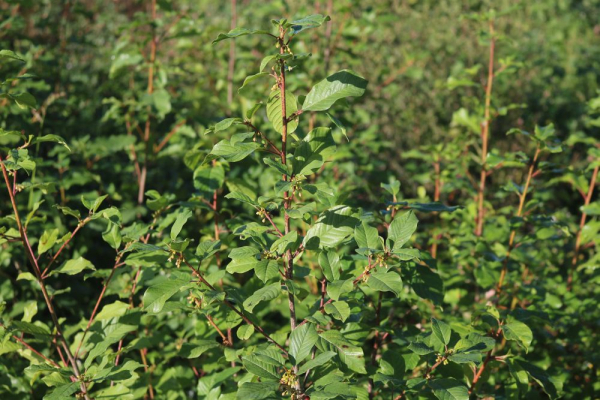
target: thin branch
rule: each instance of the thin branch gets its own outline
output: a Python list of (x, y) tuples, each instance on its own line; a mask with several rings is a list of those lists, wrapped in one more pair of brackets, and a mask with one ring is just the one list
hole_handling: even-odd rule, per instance
[[(533, 175), (534, 168), (542, 148), (538, 145), (533, 159), (530, 166), (523, 191), (520, 195), (519, 207), (517, 212), (516, 217), (521, 217), (523, 213), (524, 204)], [(500, 294), (507, 272), (508, 267), (508, 263), (511, 253), (514, 248), (515, 243), (514, 242), (516, 235), (517, 229), (512, 229), (510, 234), (507, 252), (503, 261), (503, 265), (497, 288), (498, 295)], [(499, 299), (499, 296), (496, 298)]]
[(79, 222), (77, 226), (71, 234), (71, 235), (63, 244), (55, 254), (46, 267), (42, 273), (42, 279), (46, 279), (48, 275), (47, 274), (47, 273), (49, 269), (59, 256), (64, 249), (70, 242), (77, 233), (90, 219), (90, 217), (88, 217), (83, 220)]
[[(568, 277), (567, 282), (567, 288), (570, 292), (571, 288), (572, 290), (573, 274), (576, 267), (581, 247), (581, 240), (582, 232), (586, 222), (587, 216), (586, 212), (582, 212), (579, 227), (576, 238), (575, 245), (575, 251), (571, 262), (571, 266)], [(589, 185), (587, 196), (585, 198), (584, 207), (589, 206), (595, 186), (599, 171), (600, 165), (597, 165), (594, 169)]]
[(489, 23), (490, 41), (488, 71), (488, 77), (486, 87), (485, 99), (484, 120), (481, 126), (482, 127), (481, 134), (482, 142), (480, 179), (478, 191), (478, 207), (476, 231), (475, 232), (476, 236), (481, 236), (483, 232), (483, 225), (485, 216), (484, 201), (487, 172), (486, 164), (488, 149), (488, 139), (490, 120), (490, 110), (494, 72), (494, 56), (495, 48), (494, 25), (494, 21), (490, 19)]
[[(244, 313), (227, 300), (223, 300), (222, 303), (224, 304), (241, 317), (247, 324), (252, 326), (256, 331), (265, 337), (268, 341), (272, 343), (276, 346), (287, 356), (288, 352), (284, 347), (279, 344), (266, 333), (263, 328), (255, 324), (246, 317)], [(194, 275), (206, 286), (211, 290), (216, 291), (215, 287), (206, 281), (199, 271), (198, 271), (188, 262), (186, 258), (182, 254), (182, 260), (191, 270)]]
[(178, 132), (179, 128), (185, 124), (186, 120), (184, 119), (175, 125), (171, 131), (164, 138), (159, 145), (155, 145), (154, 148), (154, 154), (158, 154), (162, 149), (174, 135)]
[[(81, 375), (76, 362), (63, 335), (61, 327), (50, 297), (48, 293), (42, 277), (41, 271), (25, 230), (21, 222), (15, 198), (4, 162), (0, 155), (0, 164), (8, 193), (10, 198), (16, 223), (21, 236), (21, 239), (25, 248), (27, 256), (34, 270), (38, 284), (40, 287), (49, 312), (53, 321), (57, 334), (61, 341), (64, 350), (70, 362), (74, 373), (78, 380)], [(85, 382), (81, 382), (80, 387), (85, 399), (90, 400)]]

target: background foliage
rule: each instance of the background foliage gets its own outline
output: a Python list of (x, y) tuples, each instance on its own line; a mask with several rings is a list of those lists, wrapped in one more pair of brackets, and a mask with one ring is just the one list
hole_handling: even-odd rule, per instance
[[(598, 238), (600, 206), (593, 191), (600, 162), (598, 139), (600, 44), (600, 1), (494, 1), (155, 1), (116, 1), (22, 1), (0, 3), (0, 154), (5, 169), (0, 192), (0, 398), (63, 399), (89, 391), (89, 398), (376, 398), (598, 398), (599, 386)], [(369, 81), (365, 94), (338, 101), (327, 112), (303, 112), (290, 136), (290, 155), (297, 180), (286, 184), (276, 157), (264, 162), (274, 150), (255, 131), (260, 131), (280, 149), (281, 131), (268, 111), (274, 82), (268, 75), (245, 82), (246, 77), (258, 73), (264, 56), (280, 53), (269, 35), (249, 35), (212, 44), (216, 37), (236, 27), (278, 32), (271, 19), (295, 19), (314, 14), (331, 15), (331, 21), (301, 32), (289, 45), (294, 56), (286, 87), (300, 106), (313, 86), (339, 70), (350, 70)], [(287, 203), (291, 235), (281, 241), (271, 224), (284, 231)], [(290, 292), (299, 327), (290, 326)], [(288, 254), (294, 255), (293, 278), (287, 276)], [(313, 161), (311, 168), (298, 163), (303, 154)], [(494, 74), (490, 88), (490, 48)]]

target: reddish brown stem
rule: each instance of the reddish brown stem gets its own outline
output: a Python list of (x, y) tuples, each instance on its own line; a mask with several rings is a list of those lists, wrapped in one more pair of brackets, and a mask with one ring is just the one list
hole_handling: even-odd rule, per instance
[[(586, 222), (587, 214), (583, 212), (580, 220), (579, 229), (576, 236), (575, 247), (575, 251), (572, 259), (571, 266), (568, 277), (567, 282), (567, 289), (570, 291), (572, 288), (573, 276), (577, 263), (579, 257), (579, 253), (581, 248), (581, 238), (582, 232)], [(600, 166), (597, 165), (594, 169), (589, 185), (588, 191), (585, 199), (584, 206), (588, 206), (590, 203), (596, 183)]]
[(486, 87), (485, 98), (484, 120), (482, 124), (481, 135), (482, 141), (481, 164), (480, 180), (478, 190), (478, 207), (477, 222), (475, 234), (480, 237), (483, 232), (483, 227), (485, 215), (484, 202), (487, 171), (486, 163), (488, 150), (488, 139), (490, 120), (490, 110), (494, 73), (494, 56), (495, 48), (494, 25), (493, 19), (489, 23), (490, 41), (488, 71), (488, 75)]
[(475, 387), (481, 376), (488, 364), (493, 358), (492, 353), (493, 353), (493, 349), (489, 351), (488, 351), (487, 355), (484, 361), (480, 367), (475, 374), (471, 385), (469, 389), (469, 394), (473, 393)]
[(154, 146), (154, 153), (156, 154), (160, 152), (168, 142), (177, 132), (181, 126), (185, 125), (186, 121), (185, 119), (181, 121), (175, 125), (172, 129), (159, 144)]
[[(434, 197), (434, 201), (437, 202), (440, 200), (441, 183), (440, 160), (439, 156), (435, 160), (434, 165), (435, 180)], [(437, 255), (438, 240), (441, 238), (441, 234), (436, 234), (434, 238), (430, 251), (433, 258), (435, 259)], [(439, 218), (436, 214), (436, 226), (439, 221)]]
[(75, 357), (77, 357), (88, 332), (92, 324), (99, 309), (99, 307), (106, 292), (108, 286), (117, 268), (119, 267), (121, 258), (123, 253), (121, 253), (117, 258), (112, 269), (110, 274), (104, 283), (100, 294), (95, 304), (93, 311), (84, 331), (80, 342), (75, 353)]
[[(7, 189), (13, 210), (13, 212), (22, 241), (25, 248), (28, 259), (32, 266), (49, 312), (53, 321), (57, 335), (68, 358), (76, 378), (81, 377), (77, 364), (63, 335), (61, 327), (52, 302), (45, 285), (42, 276), (41, 271), (33, 250), (31, 246), (25, 229), (21, 222), (15, 198), (4, 162), (0, 155), (0, 164)], [(86, 383), (81, 382), (80, 386), (84, 399), (89, 400)]]
[(74, 230), (71, 235), (63, 244), (55, 254), (42, 273), (42, 278), (45, 279), (47, 278), (47, 273), (49, 269), (59, 256), (64, 249), (70, 242), (77, 233), (90, 219), (89, 217), (79, 222), (77, 226)]
[[(59, 364), (44, 355), (36, 350), (21, 338), (15, 335), (11, 335), (11, 337), (34, 353), (35, 354), (46, 361), (52, 365), (57, 368), (61, 368)], [(1, 323), (0, 322), (0, 326), (4, 327), (6, 326)]]
[[(279, 344), (266, 333), (263, 328), (255, 324), (246, 317), (240, 310), (227, 300), (223, 300), (222, 303), (224, 304), (237, 314), (243, 319), (245, 323), (252, 326), (256, 331), (265, 337), (268, 341), (272, 343), (276, 346), (286, 355), (288, 355), (288, 351), (284, 347)], [(198, 271), (189, 263), (185, 257), (182, 257), (182, 261), (190, 268), (192, 272), (199, 280), (199, 281), (212, 290), (217, 290), (210, 283), (206, 281), (199, 271)]]
[[(233, 80), (235, 64), (235, 41), (231, 39), (230, 44), (228, 65), (227, 86), (227, 101), (230, 105), (233, 101)], [(230, 27), (233, 31), (237, 24), (237, 0), (231, 0), (231, 22)]]
[[(145, 146), (145, 155), (139, 181), (138, 199), (138, 203), (143, 204), (145, 189), (147, 175), (148, 159), (150, 151), (151, 121), (151, 117), (150, 108), (148, 108), (148, 114), (145, 125), (143, 139)], [(153, 93), (154, 87), (153, 83), (154, 75), (154, 69), (155, 65), (158, 40), (154, 26), (152, 26), (152, 37), (150, 43), (150, 57), (148, 71), (147, 92), (150, 97)], [(156, 11), (156, 0), (151, 0), (151, 22), (155, 21), (157, 16)]]
[[(525, 202), (528, 191), (533, 175), (534, 168), (538, 158), (541, 150), (538, 144), (538, 146), (533, 159), (529, 168), (528, 173), (523, 191), (518, 198), (520, 198), (518, 210), (516, 216), (518, 218), (522, 217)], [(507, 272), (509, 259), (512, 251), (515, 245), (514, 240), (515, 240), (517, 229), (512, 229), (510, 234), (507, 252), (503, 261), (503, 265), (501, 273), (497, 287), (498, 294), (500, 294)]]

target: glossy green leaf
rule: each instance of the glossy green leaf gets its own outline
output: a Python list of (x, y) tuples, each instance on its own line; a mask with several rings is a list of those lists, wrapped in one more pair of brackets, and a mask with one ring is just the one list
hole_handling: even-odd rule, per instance
[[(284, 124), (283, 121), (283, 112), (282, 108), (281, 95), (280, 91), (272, 91), (266, 105), (267, 117), (272, 124), (275, 131), (282, 134)], [(286, 108), (286, 119), (287, 119), (298, 110), (297, 100), (296, 99), (292, 92), (286, 90), (285, 94), (286, 98), (285, 100)], [(296, 130), (298, 126), (298, 119), (296, 119), (287, 123), (287, 133), (290, 134)]]
[(348, 70), (342, 70), (328, 77), (314, 86), (305, 99), (302, 108), (305, 111), (323, 111), (327, 110), (338, 100), (348, 97), (359, 97), (363, 95), (366, 89), (367, 81), (353, 72)]
[(290, 348), (289, 352), (294, 358), (294, 365), (298, 365), (302, 361), (309, 356), (313, 347), (316, 343), (318, 339), (318, 335), (314, 325), (309, 323), (307, 323), (298, 327), (291, 332), (290, 337)]

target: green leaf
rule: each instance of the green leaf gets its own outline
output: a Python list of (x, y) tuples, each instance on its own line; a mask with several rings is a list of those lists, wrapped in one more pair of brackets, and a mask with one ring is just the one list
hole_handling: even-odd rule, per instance
[(334, 251), (323, 251), (319, 253), (318, 260), (324, 275), (329, 282), (337, 281), (340, 277), (340, 259), (338, 254)]
[(39, 335), (43, 336), (47, 336), (51, 334), (50, 330), (46, 326), (40, 325), (35, 324), (30, 322), (20, 321), (13, 320), (11, 323), (11, 327), (21, 332), (37, 336)]
[(30, 94), (26, 92), (22, 92), (20, 93), (12, 93), (8, 94), (8, 97), (15, 101), (15, 102), (20, 108), (24, 109), (28, 107), (33, 109), (37, 109), (37, 103), (35, 97)]
[(319, 338), (314, 325), (310, 323), (305, 324), (300, 326), (293, 330), (290, 335), (290, 348), (289, 353), (294, 357), (293, 361), (295, 366), (297, 365), (302, 361), (309, 356), (313, 347)]
[(438, 202), (422, 203), (395, 202), (393, 203), (388, 203), (391, 205), (398, 205), (406, 207), (422, 212), (453, 212), (463, 207), (459, 206), (447, 206), (443, 204)]
[(80, 389), (80, 382), (71, 382), (61, 386), (59, 386), (55, 389), (49, 394), (44, 396), (42, 400), (63, 400), (72, 399), (73, 397), (72, 395)]
[(204, 260), (211, 256), (215, 254), (220, 250), (221, 244), (221, 240), (212, 241), (214, 240), (206, 240), (201, 242), (200, 242), (196, 249), (195, 254), (202, 260)]
[(310, 369), (313, 369), (324, 364), (336, 355), (336, 353), (331, 351), (327, 351), (320, 354), (313, 359), (308, 361), (298, 370), (298, 374), (303, 374)]
[(358, 97), (363, 95), (366, 89), (367, 81), (353, 72), (348, 70), (342, 70), (328, 77), (314, 86), (305, 99), (302, 107), (303, 111), (324, 111), (330, 108), (337, 100), (348, 97)]
[(432, 329), (433, 333), (444, 345), (448, 345), (450, 341), (452, 331), (449, 325), (442, 321), (432, 318)]
[(190, 343), (184, 343), (179, 352), (179, 356), (190, 359), (198, 358), (208, 350), (220, 346), (216, 341), (206, 340), (195, 340)]
[(221, 158), (229, 162), (237, 162), (242, 160), (251, 154), (257, 149), (261, 147), (261, 144), (254, 142), (236, 142), (234, 143), (230, 140), (222, 140), (214, 146), (209, 155), (214, 156), (208, 159)]
[(524, 361), (520, 360), (515, 360), (529, 375), (529, 376), (539, 384), (547, 395), (552, 399), (557, 399), (560, 397), (558, 392), (562, 387), (562, 383), (559, 381), (550, 377), (545, 371), (538, 367), (534, 365)]
[(143, 367), (144, 365), (140, 363), (135, 361), (130, 360), (121, 365), (116, 366), (112, 366), (103, 369), (96, 373), (93, 380), (97, 382), (108, 381), (121, 381), (130, 379), (130, 378), (135, 375), (131, 374), (136, 370)]
[(236, 397), (237, 400), (259, 400), (273, 397), (279, 388), (279, 382), (246, 382), (242, 384), (237, 392)]
[(362, 220), (362, 223), (355, 228), (354, 237), (359, 247), (368, 249), (377, 250), (381, 248), (380, 243), (379, 235), (377, 229), (371, 226), (366, 222)]
[(199, 191), (201, 195), (207, 199), (212, 199), (214, 192), (222, 187), (225, 179), (225, 170), (220, 164), (214, 165), (207, 164), (201, 165), (194, 171), (193, 179), (194, 181), (194, 187)]
[(121, 246), (122, 237), (120, 231), (120, 227), (117, 223), (109, 222), (105, 231), (103, 231), (102, 236), (103, 238), (112, 248), (117, 249)]
[(185, 280), (176, 278), (171, 278), (158, 283), (148, 288), (144, 294), (143, 298), (144, 310), (153, 313), (159, 313), (162, 309), (166, 301), (177, 293), (185, 288), (189, 284), (189, 280)]
[(415, 353), (419, 355), (426, 355), (431, 353), (435, 350), (431, 347), (422, 342), (411, 342), (408, 347), (408, 349)]
[(347, 303), (343, 301), (334, 301), (334, 302), (326, 304), (324, 308), (325, 312), (332, 315), (335, 318), (343, 322), (350, 316), (350, 309)]
[(10, 50), (0, 50), (0, 59), (13, 60), (24, 62), (25, 62), (25, 59)]
[(244, 366), (247, 371), (261, 378), (272, 380), (279, 380), (279, 376), (275, 365), (269, 363), (253, 354), (253, 355), (242, 357), (242, 361)]
[(425, 266), (417, 265), (411, 283), (412, 288), (419, 297), (428, 299), (437, 304), (442, 304), (444, 297), (444, 287), (443, 282), (439, 275), (436, 272)]
[(402, 280), (399, 274), (391, 271), (390, 272), (382, 271), (377, 271), (369, 275), (367, 282), (368, 286), (373, 289), (379, 291), (389, 292), (393, 292), (396, 296), (400, 295), (402, 288)]
[(251, 205), (258, 208), (259, 204), (257, 202), (244, 193), (236, 191), (233, 191), (224, 196), (226, 197), (224, 198), (230, 199), (234, 199)]
[(241, 93), (244, 88), (250, 83), (255, 80), (261, 77), (268, 76), (269, 76), (269, 73), (265, 72), (259, 72), (259, 73), (252, 75), (246, 77), (242, 85), (238, 90), (238, 93)]
[(326, 113), (326, 114), (336, 127), (341, 130), (342, 133), (346, 139), (347, 140), (349, 141), (349, 139), (347, 135), (347, 131), (345, 127), (341, 121), (334, 116), (329, 113)]
[(218, 387), (222, 383), (233, 376), (240, 371), (241, 367), (236, 367), (232, 368), (228, 368), (222, 371), (215, 373), (208, 374), (203, 377), (199, 379), (197, 387), (198, 395), (203, 396), (208, 396), (211, 392), (213, 388)]
[(270, 280), (279, 275), (279, 265), (277, 261), (271, 260), (261, 260), (256, 264), (254, 268), (256, 275), (259, 279), (265, 283)]
[(152, 102), (160, 118), (164, 118), (164, 115), (168, 114), (172, 109), (171, 102), (171, 97), (168, 91), (164, 89), (158, 89), (153, 92), (151, 96), (152, 96)]
[(259, 261), (256, 256), (261, 252), (256, 248), (248, 246), (244, 246), (232, 250), (228, 256), (233, 260), (226, 267), (227, 272), (232, 273), (244, 273), (251, 270), (255, 268)]
[(293, 165), (293, 172), (297, 175), (310, 175), (316, 173), (322, 167), (326, 160), (332, 156), (336, 150), (335, 143), (331, 134), (331, 129), (327, 128), (316, 128), (311, 131), (298, 146), (294, 152)]
[(220, 121), (213, 126), (206, 130), (204, 133), (206, 135), (210, 133), (217, 133), (221, 131), (223, 131), (227, 129), (233, 125), (238, 125), (243, 124), (243, 120), (240, 118), (227, 118)]
[(59, 232), (57, 228), (50, 231), (46, 230), (41, 237), (38, 243), (38, 256), (44, 253), (53, 247), (58, 237)]
[(458, 341), (454, 347), (455, 352), (461, 352), (465, 353), (470, 352), (486, 352), (494, 348), (496, 342), (494, 338), (486, 336), (480, 334), (475, 332), (470, 332), (467, 336), (463, 337)]
[(277, 239), (271, 246), (270, 250), (280, 255), (284, 254), (288, 250), (295, 251), (298, 246), (298, 240), (299, 240), (297, 231), (292, 231), (287, 234)]
[[(270, 95), (266, 105), (267, 117), (272, 124), (275, 131), (282, 134), (283, 126), (281, 95), (280, 91), (273, 91)], [(288, 118), (298, 110), (297, 100), (296, 99), (292, 92), (286, 90), (285, 94), (286, 98), (286, 118)], [(297, 118), (287, 124), (287, 133), (290, 134), (294, 132), (298, 126), (298, 120)]]
[(251, 325), (243, 325), (238, 328), (237, 333), (237, 337), (242, 340), (246, 340), (250, 338), (254, 332), (254, 327)]
[(281, 292), (281, 283), (277, 282), (264, 287), (258, 290), (249, 297), (243, 302), (243, 306), (247, 311), (252, 312), (255, 306), (261, 302), (271, 300), (277, 297)]
[(530, 328), (525, 324), (517, 320), (514, 320), (502, 326), (502, 330), (505, 338), (508, 340), (514, 340), (527, 351), (533, 339), (533, 334)]
[(215, 44), (223, 40), (229, 39), (233, 39), (241, 36), (259, 34), (265, 34), (270, 35), (270, 32), (263, 30), (256, 30), (244, 28), (236, 28), (226, 33), (220, 33), (217, 38), (211, 44)]
[(305, 30), (320, 27), (324, 23), (332, 19), (328, 16), (324, 16), (320, 14), (316, 14), (292, 21), (291, 24), (292, 33), (295, 35)]
[(289, 171), (287, 165), (283, 165), (280, 158), (272, 159), (274, 158), (263, 158), (263, 162), (267, 165), (272, 167), (278, 171), (280, 173), (284, 175), (288, 175)]
[(33, 144), (37, 143), (48, 142), (52, 142), (57, 143), (63, 146), (68, 150), (71, 151), (71, 150), (65, 141), (60, 136), (53, 134), (49, 134), (47, 135), (39, 136), (34, 138), (31, 143)]
[(96, 316), (95, 320), (100, 321), (105, 320), (124, 315), (129, 308), (129, 304), (117, 300), (111, 304), (105, 305), (102, 309)]
[(70, 260), (66, 262), (57, 269), (50, 272), (49, 276), (57, 274), (63, 274), (74, 275), (86, 269), (96, 270), (93, 264), (88, 260), (82, 257), (78, 257), (80, 258)]
[(355, 227), (361, 220), (355, 217), (355, 213), (352, 208), (345, 206), (335, 206), (324, 212), (312, 227), (308, 230), (303, 242), (305, 247), (311, 250), (319, 248), (331, 248), (336, 246), (352, 235)]
[(330, 298), (337, 301), (342, 295), (350, 292), (354, 288), (352, 279), (348, 279), (346, 280), (337, 280), (332, 282), (327, 285), (327, 293)]
[(455, 379), (451, 378), (444, 378), (442, 379), (435, 379), (430, 381), (429, 384), (433, 391), (435, 396), (440, 400), (468, 400), (469, 398), (468, 388), (462, 383)]
[(354, 345), (345, 338), (342, 333), (336, 330), (328, 330), (320, 334), (321, 344), (321, 348), (325, 351), (336, 351), (341, 361), (348, 366), (351, 370), (359, 373), (366, 374), (364, 355), (363, 350), (359, 347)]
[(37, 303), (35, 300), (33, 300), (26, 303), (23, 309), (24, 313), (23, 318), (22, 316), (22, 321), (30, 323), (33, 317), (37, 314), (38, 310)]
[(184, 225), (187, 221), (193, 214), (191, 210), (186, 208), (183, 208), (178, 211), (177, 217), (174, 223), (171, 228), (170, 235), (171, 240), (175, 240), (178, 236), (182, 229)]
[(403, 247), (403, 246), (411, 237), (416, 230), (418, 221), (413, 211), (411, 210), (403, 214), (397, 215), (390, 225), (388, 231), (388, 239), (387, 246), (394, 251)]

